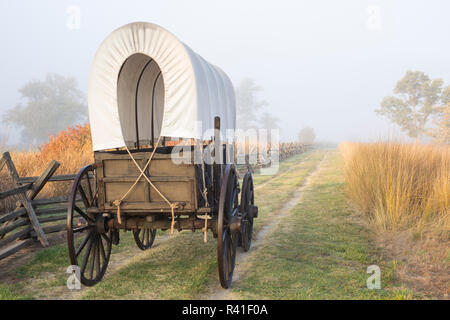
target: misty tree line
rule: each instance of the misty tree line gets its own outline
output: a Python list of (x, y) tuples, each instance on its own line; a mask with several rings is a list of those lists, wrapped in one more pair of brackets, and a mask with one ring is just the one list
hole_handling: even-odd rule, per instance
[[(22, 142), (31, 145), (38, 145), (48, 140), (48, 134), (55, 134), (77, 123), (82, 123), (88, 121), (86, 100), (83, 94), (78, 88), (77, 80), (72, 77), (66, 77), (56, 74), (48, 74), (44, 80), (32, 80), (25, 84), (19, 91), (23, 100), (13, 108), (9, 109), (3, 117), (3, 123), (12, 124), (21, 129)], [(382, 100), (380, 107), (375, 110), (377, 114), (385, 117), (397, 125), (409, 136), (419, 142), (426, 136), (431, 137), (435, 142), (450, 144), (450, 86), (444, 87), (443, 79), (432, 79), (421, 71), (407, 71), (403, 78), (398, 81), (393, 91), (393, 95), (387, 96)], [(237, 127), (244, 129), (254, 128), (279, 129), (279, 119), (268, 111), (268, 103), (264, 100), (260, 100), (257, 96), (263, 89), (251, 79), (246, 78), (235, 88), (237, 107)], [(301, 142), (312, 143), (315, 138), (314, 130), (308, 126), (300, 130), (298, 138)]]
[(393, 91), (394, 95), (384, 97), (379, 108), (374, 111), (378, 114), (387, 117), (390, 121), (398, 125), (406, 134), (417, 142), (422, 142), (424, 136), (428, 136), (438, 143), (450, 144), (450, 86), (443, 87), (444, 83), (442, 79), (430, 79), (430, 77), (421, 71), (407, 71), (403, 78), (398, 81)]
[(87, 111), (86, 100), (83, 93), (78, 89), (78, 85), (76, 79), (72, 77), (66, 77), (56, 74), (48, 74), (44, 80), (32, 80), (25, 84), (19, 91), (21, 95), (21, 102), (14, 107), (8, 110), (3, 117), (3, 122), (7, 124), (12, 124), (21, 129), (21, 139), (24, 144), (33, 145), (38, 145), (48, 140), (48, 134), (53, 135), (75, 124), (87, 121)]
[[(38, 145), (48, 140), (48, 134), (53, 135), (75, 124), (88, 121), (86, 100), (83, 94), (78, 88), (77, 80), (72, 77), (66, 77), (56, 74), (48, 74), (44, 80), (31, 80), (19, 90), (22, 102), (7, 111), (3, 117), (3, 123), (12, 124), (21, 129), (21, 139), (24, 144), (31, 145)], [(279, 119), (268, 111), (268, 102), (258, 99), (257, 94), (263, 90), (261, 86), (257, 85), (254, 80), (246, 78), (235, 88), (237, 108), (237, 127), (243, 129), (255, 128), (274, 129), (279, 129)], [(314, 130), (307, 126), (300, 131), (299, 138), (301, 142), (312, 143), (315, 137)]]

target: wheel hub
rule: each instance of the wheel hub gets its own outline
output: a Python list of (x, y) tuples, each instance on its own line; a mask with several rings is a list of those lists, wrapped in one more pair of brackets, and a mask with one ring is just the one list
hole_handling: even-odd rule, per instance
[(102, 215), (98, 215), (95, 219), (95, 226), (98, 233), (103, 234), (107, 232), (108, 230), (107, 223), (105, 217)]

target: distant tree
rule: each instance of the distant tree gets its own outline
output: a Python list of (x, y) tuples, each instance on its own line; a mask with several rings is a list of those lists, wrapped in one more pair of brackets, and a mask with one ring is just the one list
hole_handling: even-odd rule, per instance
[(264, 112), (261, 116), (259, 120), (259, 127), (262, 129), (266, 129), (268, 134), (267, 138), (270, 143), (273, 139), (271, 130), (274, 129), (280, 129), (279, 124), (278, 126), (279, 119), (268, 112)]
[(262, 90), (262, 87), (256, 85), (255, 81), (246, 77), (244, 80), (242, 80), (238, 87), (235, 88), (237, 109), (237, 127), (243, 129), (254, 128), (258, 127), (258, 112), (262, 108), (268, 105), (266, 101), (257, 99), (256, 94)]
[(278, 126), (279, 119), (268, 112), (264, 112), (259, 119), (259, 124), (260, 128), (269, 130), (269, 131), (273, 129), (280, 129), (279, 124)]
[(404, 77), (398, 81), (394, 89), (394, 96), (387, 96), (382, 100), (380, 108), (374, 111), (378, 114), (386, 117), (391, 121), (400, 126), (400, 128), (417, 141), (421, 142), (422, 137), (426, 130), (426, 124), (433, 114), (437, 112), (435, 108), (440, 99), (440, 95), (442, 91), (443, 79), (437, 79), (431, 80), (425, 73), (418, 71), (407, 71)]
[(437, 112), (433, 121), (434, 127), (429, 129), (426, 133), (430, 136), (433, 137), (435, 142), (439, 143), (450, 144), (450, 86), (447, 86), (443, 91), (441, 97), (441, 106), (435, 108)]
[(312, 144), (314, 141), (316, 136), (313, 128), (307, 126), (302, 128), (299, 133), (299, 142), (307, 144)]
[(20, 103), (14, 108), (7, 111), (3, 118), (3, 122), (15, 125), (22, 129), (22, 138), (26, 143), (35, 144), (39, 144), (47, 140), (49, 134), (55, 134), (64, 129), (77, 123), (85, 122), (87, 118), (87, 109), (84, 96), (78, 88), (76, 79), (72, 77), (66, 77), (56, 74), (48, 74), (44, 80), (33, 80), (25, 84), (19, 91), (25, 104)]

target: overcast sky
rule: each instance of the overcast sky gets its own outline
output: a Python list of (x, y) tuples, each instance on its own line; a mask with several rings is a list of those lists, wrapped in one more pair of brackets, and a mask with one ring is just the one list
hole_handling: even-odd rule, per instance
[[(423, 71), (432, 78), (443, 78), (447, 86), (450, 82), (450, 18), (450, 1), (382, 1), (372, 0), (336, 1), (260, 1), (209, 0), (199, 1), (128, 0), (62, 1), (0, 0), (0, 35), (2, 46), (0, 53), (0, 114), (19, 103), (18, 88), (31, 79), (43, 79), (48, 71), (76, 77), (80, 87), (86, 94), (90, 65), (96, 50), (102, 40), (117, 27), (135, 21), (145, 21), (155, 23), (165, 27), (207, 60), (221, 67), (236, 85), (245, 77), (251, 77), (264, 88), (259, 97), (268, 101), (270, 111), (280, 118), (283, 139), (293, 139), (302, 126), (309, 125), (315, 129), (319, 140), (337, 141), (346, 140), (366, 140), (397, 131), (396, 127), (388, 124), (386, 120), (375, 115), (373, 111), (408, 69)], [(80, 26), (74, 29), (66, 26), (73, 6), (80, 9)]]

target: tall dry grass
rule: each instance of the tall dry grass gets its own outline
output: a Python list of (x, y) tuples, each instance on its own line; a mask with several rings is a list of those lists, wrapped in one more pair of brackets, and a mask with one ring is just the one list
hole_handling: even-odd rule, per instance
[[(59, 175), (64, 174), (74, 174), (78, 172), (82, 166), (93, 162), (93, 156), (90, 129), (90, 125), (86, 124), (69, 128), (54, 136), (49, 136), (49, 142), (42, 145), (37, 150), (21, 151), (11, 151), (11, 157), (16, 167), (20, 177), (39, 176), (52, 160), (57, 160), (61, 164), (55, 174)], [(71, 182), (53, 182), (47, 184), (40, 193), (40, 197), (49, 197), (54, 196), (67, 195), (71, 186)], [(5, 190), (12, 187), (12, 183), (5, 167), (0, 174), (0, 191)], [(0, 202), (0, 213), (15, 208), (16, 198), (10, 197)]]
[(384, 230), (404, 230), (412, 228), (420, 232), (430, 232), (448, 237), (450, 230), (450, 146), (407, 144), (392, 142), (379, 142), (377, 143), (344, 143), (339, 146), (345, 160), (345, 177), (349, 196), (359, 209), (366, 214), (375, 225)]

